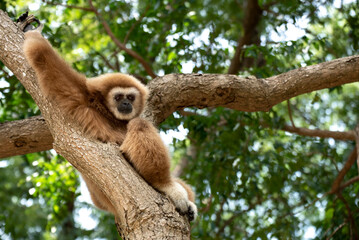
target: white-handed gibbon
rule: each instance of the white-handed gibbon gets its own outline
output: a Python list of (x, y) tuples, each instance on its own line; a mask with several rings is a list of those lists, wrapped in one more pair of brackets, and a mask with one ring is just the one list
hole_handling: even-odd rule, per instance
[[(72, 69), (56, 52), (50, 44), (41, 34), (42, 25), (39, 28), (26, 32), (23, 48), (27, 60), (35, 71), (41, 89), (45, 96), (54, 100), (65, 113), (79, 123), (84, 133), (93, 138), (106, 142), (115, 142), (119, 144), (122, 152), (141, 176), (152, 186), (169, 197), (173, 202), (177, 210), (182, 214), (187, 215), (189, 220), (193, 220), (197, 214), (197, 208), (194, 202), (194, 194), (190, 187), (181, 180), (170, 176), (170, 160), (168, 151), (161, 139), (157, 129), (148, 121), (139, 117), (145, 106), (149, 90), (139, 81), (130, 75), (119, 73), (107, 74), (92, 78), (88, 78)], [(94, 204), (99, 208), (115, 214), (115, 209), (109, 200), (103, 193), (100, 188), (87, 177), (83, 176)]]

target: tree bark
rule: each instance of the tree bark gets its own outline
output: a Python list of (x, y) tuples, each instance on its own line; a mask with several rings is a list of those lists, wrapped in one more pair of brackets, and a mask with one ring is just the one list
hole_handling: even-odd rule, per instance
[(52, 149), (53, 138), (44, 120), (41, 116), (37, 116), (28, 119), (4, 123), (0, 123), (0, 158), (3, 158), (17, 155), (21, 155), (29, 153), (38, 152), (47, 150)]
[(4, 12), (0, 10), (0, 49), (1, 55), (0, 59), (16, 76), (32, 96), (40, 109), (54, 138), (54, 149), (71, 163), (77, 169), (83, 174), (93, 180), (104, 192), (117, 210), (116, 219), (121, 235), (127, 239), (190, 239), (190, 228), (187, 219), (177, 213), (173, 204), (163, 195), (154, 190), (138, 175), (120, 153), (118, 145), (110, 143), (105, 144), (93, 139), (87, 139), (81, 132), (78, 125), (62, 113), (57, 106), (43, 97), (39, 89), (34, 72), (25, 61), (22, 51), (22, 46), (24, 35)]

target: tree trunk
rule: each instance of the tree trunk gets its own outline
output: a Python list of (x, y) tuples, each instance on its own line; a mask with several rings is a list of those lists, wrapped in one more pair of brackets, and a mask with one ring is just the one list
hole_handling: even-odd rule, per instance
[(186, 218), (181, 216), (177, 213), (173, 204), (163, 195), (154, 190), (137, 174), (120, 153), (118, 145), (110, 143), (106, 144), (92, 139), (87, 139), (80, 131), (78, 125), (66, 117), (57, 107), (42, 96), (34, 72), (25, 61), (22, 49), (24, 35), (4, 12), (0, 10), (0, 35), (1, 43), (0, 50), (1, 54), (0, 60), (14, 73), (31, 95), (39, 107), (54, 138), (54, 149), (71, 163), (77, 169), (83, 174), (94, 181), (104, 192), (117, 210), (116, 222), (118, 226), (119, 232), (124, 239), (190, 239), (190, 227)]

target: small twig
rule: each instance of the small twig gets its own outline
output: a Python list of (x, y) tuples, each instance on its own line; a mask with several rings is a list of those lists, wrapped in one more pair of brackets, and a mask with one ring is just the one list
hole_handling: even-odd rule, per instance
[(353, 131), (342, 132), (338, 131), (334, 131), (315, 129), (310, 129), (306, 128), (294, 127), (287, 125), (286, 125), (282, 127), (282, 130), (304, 136), (316, 137), (323, 138), (332, 138), (336, 140), (342, 140), (346, 141), (350, 140), (354, 141), (355, 139), (355, 135)]
[(343, 223), (337, 227), (327, 239), (328, 240), (330, 240), (338, 230), (339, 230), (348, 223), (345, 222)]
[(343, 180), (346, 174), (354, 163), (356, 159), (357, 153), (357, 152), (356, 148), (354, 148), (349, 157), (347, 161), (342, 169), (339, 173), (337, 177), (334, 181), (332, 185), (331, 190), (329, 191), (332, 195), (332, 193), (336, 193), (340, 188), (341, 183)]
[(290, 106), (290, 101), (288, 98), (287, 103), (287, 105), (289, 117), (292, 125), (292, 127), (296, 128), (296, 127), (293, 120), (291, 107)]
[(347, 218), (350, 224), (351, 232), (351, 240), (354, 234), (354, 239), (358, 239), (357, 226), (356, 228), (355, 220), (354, 220), (352, 212), (348, 203), (342, 194), (340, 192), (336, 194), (338, 198), (342, 201), (347, 211)]
[(357, 177), (354, 177), (347, 181), (343, 184), (340, 186), (340, 190), (342, 190), (352, 184), (358, 181), (359, 181), (359, 176), (355, 176)]
[(138, 25), (141, 22), (147, 13), (149, 9), (150, 5), (147, 5), (145, 10), (144, 11), (141, 15), (139, 19), (133, 24), (127, 33), (125, 37), (123, 42), (125, 43), (123, 44), (126, 44), (128, 40), (130, 35), (135, 28), (137, 24)]
[(95, 9), (86, 7), (71, 5), (63, 4), (59, 3), (55, 3), (47, 1), (43, 1), (47, 4), (57, 6), (61, 6), (66, 8), (77, 9), (85, 11), (94, 12), (94, 10)]
[(213, 196), (214, 195), (210, 194), (209, 198), (206, 199), (207, 204), (206, 205), (206, 206), (200, 209), (199, 212), (203, 213), (202, 214), (206, 212), (210, 209), (211, 206), (213, 201), (212, 202)]
[(313, 202), (309, 203), (303, 207), (303, 209), (296, 211), (298, 212), (293, 213), (293, 215), (296, 215), (306, 210), (312, 206), (318, 201), (322, 199), (331, 193), (329, 192), (325, 192), (327, 193), (323, 194), (323, 196), (319, 197), (316, 198)]
[(356, 143), (357, 154), (357, 158), (356, 162), (357, 160), (358, 173), (359, 175), (359, 123), (356, 127), (354, 133), (355, 131)]
[[(304, 206), (304, 208), (293, 214), (296, 215), (304, 211), (315, 204), (318, 201), (322, 199), (330, 194), (336, 194), (337, 192), (328, 191), (322, 196), (317, 198), (312, 202)], [(345, 188), (358, 181), (359, 181), (359, 176), (357, 176), (349, 180), (340, 186), (337, 191), (341, 191)]]
[(119, 71), (113, 66), (112, 65), (106, 57), (101, 53), (97, 51), (96, 50), (96, 55), (97, 53), (100, 57), (105, 63), (108, 67), (114, 71)]

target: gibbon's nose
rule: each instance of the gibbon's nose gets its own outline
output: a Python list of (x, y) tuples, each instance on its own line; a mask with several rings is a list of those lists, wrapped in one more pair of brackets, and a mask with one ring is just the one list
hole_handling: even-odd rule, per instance
[(132, 112), (132, 104), (128, 101), (124, 100), (124, 102), (123, 100), (119, 106), (118, 105), (118, 110), (120, 113), (124, 113), (127, 114)]

